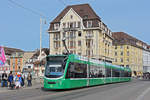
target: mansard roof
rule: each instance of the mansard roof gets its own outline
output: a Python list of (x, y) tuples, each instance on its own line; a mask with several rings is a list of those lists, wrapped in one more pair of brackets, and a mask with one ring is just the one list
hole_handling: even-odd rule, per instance
[[(143, 45), (145, 43), (140, 40), (136, 39), (136, 38), (131, 36), (128, 34), (124, 32), (113, 32), (112, 35), (114, 39), (113, 44), (116, 45), (122, 45), (126, 44), (134, 46), (141, 48), (144, 48), (142, 47)], [(137, 43), (141, 43), (142, 46), (137, 45)]]
[(90, 19), (99, 19), (100, 21), (100, 18), (94, 11), (89, 4), (80, 4), (78, 5), (70, 5), (65, 8), (51, 23), (55, 23), (60, 22), (60, 21), (71, 8), (82, 18), (85, 19), (83, 18)]

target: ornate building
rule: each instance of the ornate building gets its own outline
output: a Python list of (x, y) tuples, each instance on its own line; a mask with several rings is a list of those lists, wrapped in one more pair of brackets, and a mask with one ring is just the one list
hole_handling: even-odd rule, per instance
[(62, 39), (66, 38), (66, 44), (68, 48), (71, 53), (89, 57), (92, 58), (103, 60), (110, 62), (112, 62), (113, 58), (113, 54), (112, 43), (113, 40), (111, 31), (108, 28), (101, 20), (101, 19), (94, 11), (89, 4), (83, 4), (79, 5), (71, 5), (66, 7), (50, 24), (50, 27), (48, 31), (49, 32), (50, 40), (50, 54), (63, 54), (61, 53), (65, 52), (65, 48), (63, 44)]

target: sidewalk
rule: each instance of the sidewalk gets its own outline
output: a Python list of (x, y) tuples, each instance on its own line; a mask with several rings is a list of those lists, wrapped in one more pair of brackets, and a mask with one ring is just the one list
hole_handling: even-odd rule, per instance
[[(37, 89), (43, 87), (43, 81), (39, 79), (34, 79), (36, 80), (32, 80), (32, 86), (30, 87), (27, 86), (27, 81), (25, 81), (25, 87), (20, 88), (21, 90), (32, 89)], [(1, 84), (0, 87), (0, 93), (4, 92), (15, 91), (16, 89), (11, 90), (7, 87), (1, 87)]]

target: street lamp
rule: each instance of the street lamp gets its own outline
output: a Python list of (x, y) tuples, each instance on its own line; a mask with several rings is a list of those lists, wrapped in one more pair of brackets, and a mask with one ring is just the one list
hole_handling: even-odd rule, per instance
[(42, 64), (41, 63), (43, 62), (41, 62), (43, 58), (41, 58), (42, 54), (41, 56), (42, 52), (42, 29), (43, 21), (45, 21), (44, 25), (45, 23), (46, 25), (46, 20), (43, 20), (42, 17), (46, 17), (41, 14), (40, 15), (40, 48), (39, 59), (40, 63), (39, 68), (39, 72), (40, 76), (42, 73), (41, 68), (40, 68)]

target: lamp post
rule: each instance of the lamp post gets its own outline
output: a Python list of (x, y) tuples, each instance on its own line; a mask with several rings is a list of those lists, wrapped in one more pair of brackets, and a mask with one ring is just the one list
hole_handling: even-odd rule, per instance
[[(41, 13), (40, 16), (40, 48), (39, 59), (40, 63), (39, 70), (40, 76), (42, 72), (41, 69), (41, 64), (42, 66), (41, 62), (42, 58), (41, 59), (42, 54), (41, 56), (42, 52), (42, 31), (43, 21), (42, 17), (44, 17)], [(46, 25), (46, 20), (45, 23)]]
[[(42, 19), (40, 15), (40, 56), (41, 58), (41, 54), (42, 44)], [(41, 60), (41, 59), (40, 58), (40, 60)]]

